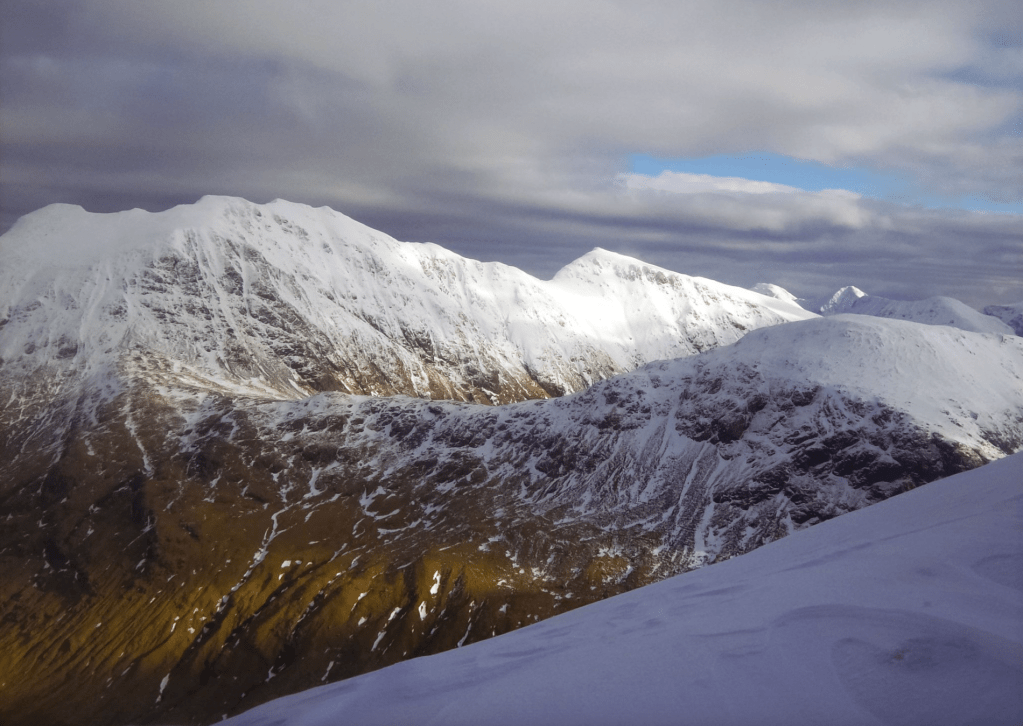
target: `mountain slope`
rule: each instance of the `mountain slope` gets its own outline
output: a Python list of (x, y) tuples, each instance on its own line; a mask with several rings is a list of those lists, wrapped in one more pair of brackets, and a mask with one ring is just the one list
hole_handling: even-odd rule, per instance
[(899, 301), (866, 294), (854, 287), (847, 287), (837, 292), (822, 309), (822, 314), (829, 315), (847, 313), (910, 321), (931, 325), (946, 325), (973, 332), (1008, 334), (1014, 332), (1011, 328), (989, 314), (981, 313), (953, 298), (937, 296), (917, 301)]
[(295, 401), (239, 396), (137, 377), (93, 414), (74, 414), (54, 460), (10, 437), (2, 477), (11, 484), (0, 500), (2, 585), (0, 643), (6, 655), (4, 723), (74, 723), (86, 717), (109, 723), (204, 722), (289, 692), (483, 639), (704, 564), (741, 554), (799, 529), (1018, 450), (1023, 444), (1023, 339), (860, 316), (833, 316), (755, 330), (736, 343), (688, 358), (655, 363), (568, 397), (499, 406), (325, 393)]
[(595, 250), (544, 283), (505, 266), (470, 262), (432, 246), (400, 244), (329, 210), (212, 197), (162, 214), (93, 215), (60, 205), (32, 215), (0, 239), (0, 643), (0, 719), (4, 724), (205, 723), (277, 696), (479, 640), (752, 549), (807, 526), (1018, 450), (1023, 443), (1023, 338), (858, 316), (819, 318), (786, 303)]
[(656, 724), (964, 724), (1015, 724), (1023, 720), (1023, 582), (1017, 565), (1023, 557), (1023, 457), (1017, 455), (977, 470), (955, 476), (772, 544), (742, 558), (628, 593), (495, 639), (275, 701), (226, 722), (238, 726), (320, 726), (344, 720), (361, 724), (588, 724), (633, 723)]

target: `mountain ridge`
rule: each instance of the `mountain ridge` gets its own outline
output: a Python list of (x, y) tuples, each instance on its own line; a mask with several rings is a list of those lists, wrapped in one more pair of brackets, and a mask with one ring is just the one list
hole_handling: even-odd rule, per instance
[(2, 476), (10, 485), (0, 493), (2, 601), (0, 644), (7, 655), (4, 723), (79, 723), (85, 713), (108, 723), (206, 722), (285, 693), (486, 638), (675, 574), (740, 555), (790, 533), (1016, 451), (1023, 445), (1023, 338), (844, 314), (761, 329), (728, 346), (679, 360), (655, 362), (566, 397), (495, 405), (325, 392), (295, 400), (229, 395), (202, 387), (176, 387), (138, 377), (93, 419), (76, 415), (52, 454), (24, 447), (10, 430)]
[(95, 215), (64, 205), (31, 214), (0, 239), (5, 272), (0, 272), (0, 357), (8, 372), (99, 367), (127, 347), (215, 384), (224, 380), (247, 393), (292, 397), (333, 389), (356, 393), (403, 394), (494, 403), (563, 394), (652, 360), (686, 355), (738, 339), (747, 329), (811, 316), (801, 309), (736, 288), (667, 271), (612, 253), (594, 252), (569, 265), (548, 283), (501, 264), (473, 262), (430, 244), (401, 243), (332, 211), (279, 202), (260, 206), (235, 198), (205, 197), (199, 203), (153, 214), (136, 210), (115, 215)]

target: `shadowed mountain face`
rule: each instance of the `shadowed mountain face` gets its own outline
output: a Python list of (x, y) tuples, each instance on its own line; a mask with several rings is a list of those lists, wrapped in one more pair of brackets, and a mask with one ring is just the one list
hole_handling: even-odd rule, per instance
[(1023, 302), (1019, 302), (1011, 305), (992, 305), (984, 308), (984, 313), (997, 318), (1012, 328), (1017, 335), (1023, 336)]
[[(1023, 339), (871, 318), (814, 319), (755, 330), (731, 345), (680, 360), (653, 363), (564, 398), (491, 405), (400, 396), (374, 397), (338, 392), (356, 379), (337, 375), (363, 365), (325, 332), (323, 348), (289, 357), (274, 348), (276, 338), (241, 312), (259, 309), (256, 294), (201, 291), (160, 307), (166, 317), (154, 322), (132, 283), (113, 277), (101, 296), (62, 300), (72, 275), (67, 272), (30, 274), (10, 299), (0, 337), (5, 395), (0, 415), (0, 669), (3, 723), (208, 723), (270, 698), (493, 636), (560, 612), (753, 549), (787, 533), (1017, 450), (1023, 445)], [(447, 353), (447, 388), (418, 388), (420, 379), (377, 364), (376, 390), (486, 400), (548, 394), (542, 383), (568, 387), (569, 375), (522, 378), (519, 388), (471, 387), (455, 372), (485, 346), (463, 330), (467, 350)], [(596, 254), (558, 277), (575, 280), (593, 265), (606, 299), (621, 281), (661, 292), (670, 274)], [(186, 334), (194, 320), (203, 305), (214, 321), (231, 321), (238, 338)], [(598, 378), (615, 370), (569, 355), (550, 369)], [(124, 330), (110, 327), (100, 314), (110, 297), (124, 300)], [(313, 306), (289, 324), (271, 326), (306, 342)], [(676, 306), (706, 320), (717, 319), (682, 295)], [(492, 381), (509, 381), (509, 368), (479, 368)], [(659, 334), (634, 338), (637, 360)], [(699, 347), (722, 342), (714, 322)], [(608, 324), (607, 349), (627, 348)], [(232, 363), (226, 357), (233, 340), (248, 347)], [(718, 305), (729, 289), (706, 281)], [(32, 330), (47, 308), (54, 325)], [(688, 317), (677, 317), (677, 329), (698, 329)], [(34, 309), (27, 290), (44, 290)]]

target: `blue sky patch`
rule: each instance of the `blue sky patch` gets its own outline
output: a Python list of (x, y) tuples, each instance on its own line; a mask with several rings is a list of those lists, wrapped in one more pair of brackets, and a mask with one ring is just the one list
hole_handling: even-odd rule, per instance
[(738, 178), (782, 184), (810, 191), (820, 191), (826, 189), (845, 189), (865, 196), (908, 205), (919, 205), (929, 208), (950, 208), (1015, 213), (1023, 213), (1023, 204), (1000, 203), (978, 196), (953, 198), (924, 190), (907, 177), (860, 167), (841, 167), (769, 153), (751, 153), (738, 155), (721, 155), (684, 159), (663, 159), (644, 154), (634, 154), (629, 157), (632, 172), (646, 176), (656, 176), (665, 171)]

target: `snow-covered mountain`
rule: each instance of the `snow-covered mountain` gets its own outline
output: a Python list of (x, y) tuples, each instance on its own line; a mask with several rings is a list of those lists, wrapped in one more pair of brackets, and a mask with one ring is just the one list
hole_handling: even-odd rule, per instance
[(760, 294), (794, 304), (807, 310), (815, 310), (813, 304), (810, 300), (803, 298), (799, 298), (784, 288), (780, 286), (770, 283), (758, 283), (749, 289)]
[(609, 599), (486, 642), (407, 662), (359, 678), (274, 701), (226, 722), (234, 726), (325, 726), (342, 721), (363, 724), (674, 724), (929, 724), (935, 726), (975, 723), (1013, 725), (1023, 721), (1023, 579), (1019, 564), (1023, 557), (1023, 454), (961, 474), (776, 542), (742, 558)]
[(835, 292), (830, 299), (821, 306), (820, 311), (822, 315), (836, 314), (849, 311), (849, 307), (857, 300), (866, 296), (866, 293), (854, 286), (846, 286)]
[(822, 314), (831, 315), (847, 313), (913, 321), (922, 324), (951, 326), (967, 331), (1006, 334), (1013, 333), (1013, 329), (990, 314), (981, 313), (954, 298), (938, 296), (916, 301), (900, 301), (869, 295), (852, 286), (840, 289), (821, 309)]
[(681, 275), (598, 249), (565, 267), (552, 281), (541, 281), (504, 264), (472, 262), (434, 245), (401, 243), (333, 211), (279, 201), (260, 206), (235, 198), (207, 197), (196, 203), (153, 214), (139, 210), (114, 214), (89, 214), (77, 206), (53, 205), (21, 219), (0, 241), (0, 359), (6, 381), (94, 375), (128, 364), (173, 382), (293, 399), (326, 389), (376, 395), (396, 394), (497, 403), (566, 393), (653, 360), (679, 357), (733, 342), (751, 329), (812, 316), (798, 306), (708, 280)]
[(1018, 303), (1007, 305), (993, 305), (985, 307), (983, 312), (987, 315), (993, 316), (999, 319), (1013, 329), (1017, 335), (1023, 336), (1023, 301)]
[(215, 198), (159, 214), (90, 215), (75, 207), (50, 207), (23, 220), (0, 240), (0, 653), (0, 723), (205, 723), (280, 695), (481, 640), (702, 565), (731, 558), (808, 526), (1019, 450), (1023, 443), (1023, 338), (871, 317), (811, 315), (784, 301), (673, 273), (598, 249), (544, 282), (507, 267), (467, 261), (433, 246), (398, 243), (329, 210)]

